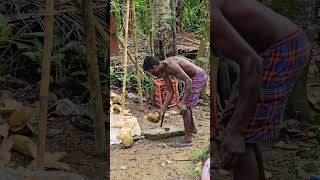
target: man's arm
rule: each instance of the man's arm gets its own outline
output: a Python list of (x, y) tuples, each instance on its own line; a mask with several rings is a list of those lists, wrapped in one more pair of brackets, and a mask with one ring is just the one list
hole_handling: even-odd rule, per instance
[(186, 104), (191, 92), (192, 84), (192, 80), (184, 71), (178, 64), (174, 63), (172, 63), (170, 68), (172, 69), (175, 74), (176, 78), (180, 79), (180, 80), (184, 81), (185, 85), (184, 90), (184, 96), (181, 101), (182, 103)]
[(211, 36), (213, 39), (213, 43), (211, 43), (212, 48), (217, 48), (225, 56), (238, 63), (240, 67), (239, 92), (239, 97), (237, 107), (228, 125), (227, 129), (229, 132), (239, 134), (248, 125), (249, 117), (254, 113), (260, 88), (262, 67), (262, 59), (239, 34), (233, 27), (225, 18), (217, 7), (214, 1), (211, 0), (211, 12), (213, 12), (211, 18)]
[(166, 88), (166, 95), (164, 103), (162, 107), (161, 106), (161, 111), (165, 111), (169, 105), (173, 97), (173, 89), (172, 82), (170, 78), (171, 77), (166, 76), (164, 77), (163, 77), (165, 82)]

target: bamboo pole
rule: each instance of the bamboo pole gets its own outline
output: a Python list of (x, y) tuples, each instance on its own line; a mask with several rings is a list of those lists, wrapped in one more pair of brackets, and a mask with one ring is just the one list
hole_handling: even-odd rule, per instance
[(89, 110), (94, 117), (95, 123), (95, 134), (96, 152), (98, 156), (105, 157), (106, 155), (106, 148), (105, 129), (104, 120), (105, 116), (103, 110), (103, 105), (101, 91), (99, 75), (99, 69), (97, 59), (97, 51), (94, 19), (92, 3), (92, 0), (82, 0), (84, 21), (85, 40), (86, 50), (86, 55), (88, 70), (88, 78), (89, 82), (91, 99), (89, 105)]
[[(128, 50), (127, 52), (129, 57), (132, 62), (136, 65), (136, 61), (134, 59), (132, 55)], [(122, 38), (117, 35), (118, 40), (119, 40), (120, 44), (124, 49), (125, 45), (122, 39), (120, 39)], [(145, 74), (141, 67), (139, 67), (140, 71), (141, 74), (144, 75), (145, 75)]]
[(149, 0), (150, 10), (151, 24), (150, 39), (150, 45), (151, 55), (153, 56), (155, 55), (154, 44), (154, 15), (155, 17), (154, 8), (154, 0)]
[(138, 93), (139, 99), (139, 103), (142, 109), (143, 107), (143, 101), (142, 92), (141, 81), (141, 77), (139, 69), (139, 59), (138, 55), (137, 40), (136, 20), (136, 18), (135, 5), (134, 0), (131, 0), (132, 10), (132, 19), (133, 25), (132, 23), (133, 36), (134, 46), (135, 62), (136, 62), (135, 64), (137, 76)]
[(123, 80), (122, 97), (122, 108), (121, 115), (124, 115), (125, 107), (126, 89), (127, 74), (128, 62), (128, 31), (129, 23), (130, 5), (130, 0), (127, 0), (126, 7), (125, 25), (125, 34), (124, 51), (124, 68), (123, 66), (124, 73)]
[(44, 44), (44, 52), (42, 65), (42, 69), (40, 93), (40, 120), (38, 130), (37, 153), (36, 164), (37, 170), (43, 170), (44, 166), (44, 159), (46, 139), (47, 120), (48, 102), (49, 80), (50, 75), (51, 57), (53, 42), (53, 25), (54, 19), (53, 15), (54, 7), (54, 0), (46, 0), (46, 15), (44, 21), (45, 21)]

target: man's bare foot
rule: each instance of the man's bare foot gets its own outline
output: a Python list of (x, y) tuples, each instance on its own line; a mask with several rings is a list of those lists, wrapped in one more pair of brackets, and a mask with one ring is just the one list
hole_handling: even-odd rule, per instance
[(192, 129), (191, 132), (193, 134), (197, 134), (197, 129)]

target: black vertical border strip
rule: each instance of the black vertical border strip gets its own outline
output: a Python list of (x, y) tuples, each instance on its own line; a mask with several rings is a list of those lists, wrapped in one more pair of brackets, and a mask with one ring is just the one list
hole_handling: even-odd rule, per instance
[[(105, 43), (106, 45), (106, 62), (107, 62), (105, 71), (106, 71), (108, 79), (107, 81), (107, 85), (108, 89), (107, 89), (105, 102), (107, 102), (106, 105), (107, 113), (110, 108), (110, 64), (110, 0), (106, 0), (107, 5), (106, 8), (106, 13), (105, 18), (107, 29), (106, 34), (107, 32), (107, 41), (109, 42)], [(106, 164), (106, 173), (107, 179), (110, 179), (110, 135), (110, 114), (106, 114), (107, 123), (105, 125), (106, 131), (105, 129), (106, 137)]]
[[(213, 37), (214, 19), (214, 14), (213, 12), (215, 3), (213, 2), (216, 0), (210, 0), (209, 4), (210, 14), (210, 56), (209, 61), (210, 61), (209, 65), (210, 73), (210, 104), (210, 144), (210, 179), (215, 179), (212, 177), (214, 177), (212, 173), (213, 165), (214, 161), (214, 152), (215, 142), (213, 139), (213, 138), (215, 135), (217, 117), (216, 110), (216, 104), (212, 104), (215, 103), (216, 103), (216, 98), (215, 100), (216, 94), (214, 94), (218, 91), (212, 88), (216, 88), (216, 84), (215, 84), (211, 81), (213, 80), (212, 78), (211, 71), (212, 67), (211, 67), (213, 62), (211, 61), (216, 60), (213, 58), (214, 52), (214, 41)], [(211, 112), (214, 111), (216, 112)]]

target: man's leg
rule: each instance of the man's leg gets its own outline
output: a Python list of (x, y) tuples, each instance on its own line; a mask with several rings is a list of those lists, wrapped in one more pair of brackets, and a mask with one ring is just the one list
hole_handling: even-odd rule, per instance
[(192, 110), (189, 106), (188, 109), (190, 111), (191, 123), (191, 131), (193, 134), (197, 134), (197, 130), (195, 125), (193, 116), (192, 111)]
[(259, 178), (260, 176), (259, 180), (265, 180), (265, 176), (263, 162), (262, 153), (260, 148), (258, 144), (256, 144), (255, 147), (255, 151), (256, 159), (258, 164), (259, 172)]
[(190, 143), (192, 142), (191, 131), (192, 126), (191, 119), (191, 112), (188, 107), (187, 110), (184, 112), (183, 117), (184, 124), (185, 128), (185, 130), (184, 143)]
[(259, 178), (259, 170), (257, 161), (256, 157), (255, 148), (255, 144), (246, 144), (246, 152), (244, 155), (240, 156), (233, 170), (233, 179), (236, 180), (262, 180), (260, 179)]

